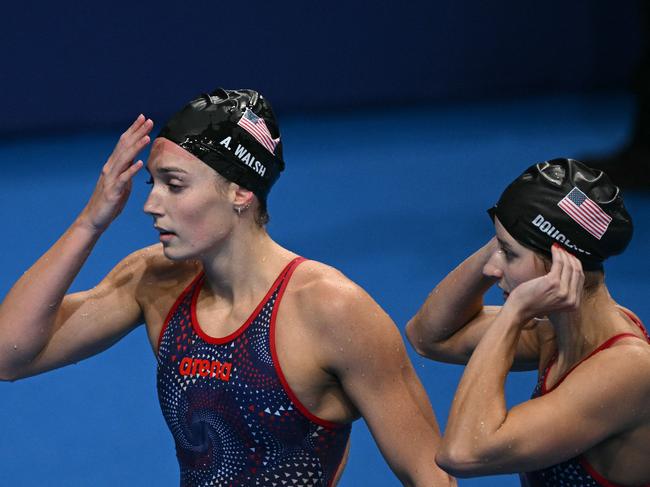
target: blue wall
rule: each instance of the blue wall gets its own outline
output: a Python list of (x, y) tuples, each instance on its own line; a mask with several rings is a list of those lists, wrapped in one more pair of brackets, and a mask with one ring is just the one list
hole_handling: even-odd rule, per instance
[(21, 135), (24, 131), (100, 127), (124, 124), (140, 111), (163, 119), (194, 95), (215, 87), (256, 87), (266, 94), (280, 112), (301, 109), (333, 109), (384, 104), (415, 105), (449, 99), (461, 99), (625, 88), (638, 55), (639, 33), (637, 3), (596, 0), (529, 2), (506, 0), (493, 2), (444, 0), (313, 2), (292, 0), (281, 2), (259, 1), (238, 2), (197, 0), (190, 2), (117, 1), (97, 2), (63, 0), (59, 2), (5, 2), (0, 17), (0, 87), (0, 133)]

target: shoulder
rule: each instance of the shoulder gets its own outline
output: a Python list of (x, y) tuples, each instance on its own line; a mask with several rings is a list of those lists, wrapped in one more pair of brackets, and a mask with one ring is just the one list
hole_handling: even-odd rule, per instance
[(397, 331), (393, 322), (368, 293), (360, 286), (347, 277), (340, 271), (328, 265), (314, 261), (305, 261), (298, 267), (287, 290), (298, 312), (313, 331), (317, 331), (320, 335), (336, 337), (353, 334), (368, 334), (380, 329), (385, 332), (390, 328)]
[(637, 387), (641, 390), (645, 389), (647, 393), (650, 393), (650, 345), (646, 340), (641, 337), (626, 337), (618, 342), (614, 345), (596, 354), (594, 358), (599, 357), (600, 367), (603, 371), (615, 376), (619, 376), (623, 379), (635, 383)]
[(144, 276), (157, 282), (176, 281), (184, 278), (196, 276), (202, 269), (201, 264), (197, 261), (174, 261), (167, 258), (164, 254), (162, 244), (157, 244), (139, 250), (132, 255), (136, 256), (144, 265)]
[[(581, 397), (599, 399), (591, 402), (588, 408), (593, 409), (594, 414), (601, 414), (608, 415), (615, 411), (635, 423), (640, 420), (650, 421), (650, 347), (646, 341), (638, 338), (629, 337), (619, 341), (614, 345), (597, 353), (583, 363), (568, 375), (567, 379), (561, 384), (570, 395), (576, 394)], [(621, 412), (626, 410), (630, 415)]]
[(293, 276), (290, 289), (294, 299), (312, 311), (318, 311), (320, 315), (336, 317), (349, 313), (353, 313), (360, 307), (377, 306), (373, 299), (357, 284), (347, 277), (340, 271), (328, 265), (314, 261), (305, 261), (297, 269)]
[(107, 284), (118, 287), (131, 287), (137, 298), (146, 298), (153, 294), (157, 294), (165, 290), (171, 291), (177, 288), (186, 286), (188, 282), (201, 271), (200, 263), (193, 261), (172, 261), (165, 256), (161, 244), (156, 244), (133, 252), (120, 261), (106, 278)]

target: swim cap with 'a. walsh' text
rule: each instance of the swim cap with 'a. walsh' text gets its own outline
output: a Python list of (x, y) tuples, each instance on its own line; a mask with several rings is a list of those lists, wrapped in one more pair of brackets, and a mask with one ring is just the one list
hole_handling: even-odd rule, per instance
[(552, 243), (558, 243), (580, 260), (585, 270), (602, 270), (602, 262), (610, 256), (620, 254), (627, 246), (633, 234), (632, 220), (625, 207), (619, 189), (603, 171), (590, 168), (582, 163), (573, 159), (559, 158), (532, 165), (505, 189), (496, 205), (487, 211), (492, 218), (497, 217), (506, 230), (520, 243), (534, 250), (550, 256)]
[(219, 88), (208, 94), (201, 95), (191, 101), (168, 121), (158, 136), (166, 138), (182, 147), (211, 167), (228, 180), (236, 183), (253, 192), (262, 202), (266, 202), (267, 195), (284, 168), (279, 128), (271, 107), (267, 100), (256, 91), (247, 89), (229, 90)]

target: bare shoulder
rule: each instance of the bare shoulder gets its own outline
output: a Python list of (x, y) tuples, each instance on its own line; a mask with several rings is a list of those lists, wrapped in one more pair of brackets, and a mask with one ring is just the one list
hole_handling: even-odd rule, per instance
[(179, 262), (170, 260), (164, 255), (161, 244), (156, 244), (133, 252), (124, 258), (113, 270), (106, 279), (111, 287), (119, 288), (131, 286), (137, 301), (148, 301), (167, 292), (176, 292), (179, 288), (184, 286), (201, 271), (200, 263), (193, 261), (185, 261)]
[(162, 245), (158, 244), (135, 251), (124, 259), (115, 269), (120, 269), (121, 279), (127, 280), (132, 283), (132, 292), (142, 311), (150, 342), (155, 351), (160, 333), (164, 325), (165, 318), (178, 298), (187, 287), (202, 270), (201, 264), (194, 261), (172, 261), (165, 256), (162, 249)]
[(337, 269), (328, 265), (315, 261), (306, 261), (298, 267), (292, 279), (291, 290), (294, 297), (302, 305), (314, 311), (319, 311), (327, 315), (336, 315), (350, 311), (350, 307), (362, 306), (376, 304), (368, 294), (359, 286)]
[(622, 402), (629, 406), (633, 404), (643, 405), (644, 416), (650, 419), (650, 345), (644, 340), (632, 337), (628, 337), (619, 341), (612, 346), (599, 352), (579, 366), (567, 378), (567, 386), (572, 387), (581, 382), (591, 388), (594, 383), (607, 385), (604, 389), (618, 403), (623, 396), (626, 400)]
[(136, 255), (143, 262), (145, 270), (144, 275), (145, 278), (165, 283), (177, 281), (185, 278), (189, 276), (194, 276), (201, 271), (201, 264), (197, 261), (173, 261), (165, 257), (161, 243), (141, 249), (132, 255)]
[(378, 327), (384, 328), (389, 327), (396, 328), (390, 318), (364, 289), (333, 267), (316, 261), (306, 261), (298, 267), (287, 290), (294, 301), (297, 309), (309, 326), (324, 334), (337, 336), (361, 333), (365, 334), (378, 331)]

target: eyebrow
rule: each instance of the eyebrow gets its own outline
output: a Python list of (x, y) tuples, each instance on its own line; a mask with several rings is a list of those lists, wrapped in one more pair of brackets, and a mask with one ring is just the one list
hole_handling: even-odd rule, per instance
[(189, 173), (185, 170), (181, 168), (172, 166), (167, 166), (169, 167), (162, 167), (158, 168), (158, 172), (163, 173), (177, 172), (187, 174)]
[[(161, 174), (176, 173), (189, 174), (187, 171), (181, 168), (172, 166), (169, 166), (165, 167), (160, 167), (156, 169), (156, 172)], [(151, 172), (147, 166), (146, 169), (151, 175)]]

